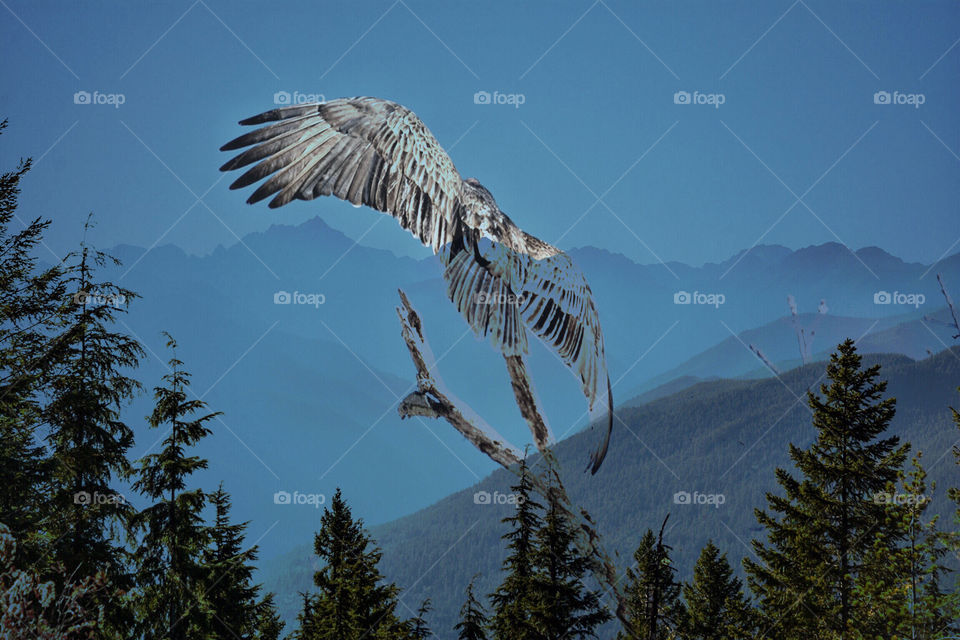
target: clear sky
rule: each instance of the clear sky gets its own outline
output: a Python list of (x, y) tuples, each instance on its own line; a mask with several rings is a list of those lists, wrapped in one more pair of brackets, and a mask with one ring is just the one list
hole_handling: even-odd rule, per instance
[(596, 245), (649, 264), (660, 259), (694, 263), (717, 261), (761, 241), (796, 247), (837, 240), (855, 249), (875, 244), (908, 260), (929, 262), (960, 249), (960, 5), (956, 2), (844, 2), (804, 0), (644, 2), (422, 1), (245, 3), (208, 0), (143, 3), (0, 0), (0, 114), (11, 121), (0, 145), (0, 168), (9, 169), (20, 156), (33, 156), (37, 164), (25, 185), (21, 215), (54, 218), (48, 245), (55, 254), (74, 248), (86, 212), (97, 214), (96, 245), (170, 243), (201, 253), (278, 222), (294, 224), (318, 214), (354, 238), (404, 254), (421, 255), (416, 242), (385, 217), (328, 199), (288, 206), (278, 212), (242, 204), (247, 193), (229, 192), (218, 167), (227, 157), (217, 147), (242, 132), (237, 120), (274, 107), (274, 94), (372, 95), (393, 99), (413, 108), (448, 149), (462, 175), (479, 177), (521, 227), (563, 247)]

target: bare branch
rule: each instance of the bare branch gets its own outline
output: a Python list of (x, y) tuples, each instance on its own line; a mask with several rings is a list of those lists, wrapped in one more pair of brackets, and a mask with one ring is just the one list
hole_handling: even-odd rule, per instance
[[(534, 434), (537, 446), (553, 479), (553, 483), (545, 483), (539, 476), (531, 475), (530, 479), (536, 490), (564, 513), (576, 535), (576, 546), (591, 562), (593, 572), (599, 583), (615, 597), (618, 603), (616, 614), (621, 621), (626, 622), (626, 598), (617, 576), (616, 567), (608, 554), (603, 550), (595, 524), (585, 510), (575, 508), (562, 483), (557, 470), (559, 466), (549, 446), (550, 432), (538, 407), (531, 380), (522, 357), (504, 355), (518, 407)], [(401, 324), (402, 335), (417, 371), (417, 390), (404, 398), (398, 409), (401, 417), (418, 416), (444, 419), (477, 448), (504, 468), (516, 473), (513, 467), (520, 459), (520, 451), (498, 438), (492, 438), (487, 434), (496, 432), (489, 428), (481, 429), (463, 415), (465, 411), (477, 415), (474, 411), (461, 402), (463, 410), (443, 390), (439, 376), (427, 362), (432, 359), (430, 347), (423, 336), (422, 322), (403, 291), (398, 289), (401, 301), (397, 311)]]

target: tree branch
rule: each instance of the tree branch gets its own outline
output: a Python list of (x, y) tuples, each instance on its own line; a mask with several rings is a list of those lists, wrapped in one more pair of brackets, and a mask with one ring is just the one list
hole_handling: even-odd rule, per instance
[[(559, 465), (549, 446), (550, 432), (539, 409), (528, 372), (522, 356), (504, 356), (518, 408), (530, 427), (537, 446), (554, 480), (552, 488), (535, 474), (529, 477), (537, 491), (562, 511), (576, 534), (576, 546), (590, 560), (595, 577), (617, 600), (616, 615), (626, 624), (626, 597), (621, 588), (614, 563), (601, 546), (595, 524), (584, 508), (576, 509), (566, 492), (558, 473)], [(405, 397), (398, 408), (402, 419), (413, 415), (444, 419), (482, 452), (503, 467), (515, 473), (514, 465), (519, 462), (521, 455), (517, 449), (499, 439), (491, 438), (487, 433), (496, 433), (491, 429), (481, 429), (464, 416), (464, 411), (441, 390), (442, 384), (424, 354), (432, 353), (423, 335), (421, 320), (403, 290), (398, 290), (402, 304), (397, 309), (402, 335), (417, 371), (417, 390)], [(469, 407), (463, 405), (466, 410), (476, 415)]]

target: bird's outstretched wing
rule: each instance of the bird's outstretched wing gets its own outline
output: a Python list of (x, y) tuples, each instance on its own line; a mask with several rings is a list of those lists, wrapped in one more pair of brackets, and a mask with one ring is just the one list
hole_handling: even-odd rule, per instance
[(459, 212), (462, 180), (452, 161), (424, 124), (408, 109), (393, 102), (371, 97), (359, 97), (278, 108), (241, 121), (243, 125), (272, 123), (237, 138), (223, 146), (220, 150), (233, 150), (250, 147), (222, 166), (223, 172), (255, 164), (231, 185), (231, 189), (241, 188), (270, 176), (249, 198), (251, 204), (272, 196), (269, 207), (279, 207), (294, 199), (309, 200), (325, 195), (332, 195), (357, 205), (366, 205), (395, 217), (401, 225), (436, 252), (454, 238), (461, 219)]
[[(266, 179), (247, 200), (251, 204), (272, 196), (269, 207), (277, 208), (295, 199), (310, 200), (327, 194), (389, 214), (434, 252), (443, 254), (449, 297), (479, 335), (488, 335), (507, 356), (526, 352), (525, 325), (554, 350), (579, 378), (591, 408), (602, 391), (606, 369), (602, 335), (589, 286), (565, 254), (523, 232), (510, 222), (491, 237), (498, 249), (498, 256), (488, 262), (475, 252), (476, 238), (487, 233), (481, 227), (476, 188), (468, 188), (439, 142), (412, 111), (393, 102), (368, 96), (278, 108), (241, 121), (240, 125), (267, 125), (237, 138), (220, 148), (225, 151), (248, 148), (221, 167), (224, 172), (253, 165), (230, 186), (235, 190)], [(610, 414), (607, 433), (599, 449), (592, 456), (592, 471), (596, 472), (606, 452), (612, 424), (612, 400), (607, 379), (606, 389)], [(503, 242), (514, 233), (514, 241)]]
[(579, 378), (583, 392), (592, 410), (595, 400), (606, 395), (606, 428), (597, 449), (591, 454), (591, 472), (596, 473), (602, 463), (608, 449), (613, 423), (613, 402), (609, 377), (607, 371), (603, 337), (598, 314), (590, 288), (582, 273), (562, 250), (541, 259), (530, 258), (526, 266), (524, 285), (520, 294), (521, 303), (520, 312), (527, 327), (560, 356)]

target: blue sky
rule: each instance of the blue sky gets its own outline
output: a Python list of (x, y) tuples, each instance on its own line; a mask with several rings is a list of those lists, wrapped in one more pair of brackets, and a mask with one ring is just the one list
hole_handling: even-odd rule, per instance
[[(1, 0), (0, 49), (3, 58), (0, 113), (11, 121), (0, 148), (0, 167), (9, 168), (21, 155), (38, 162), (25, 185), (21, 215), (55, 220), (47, 245), (57, 255), (75, 247), (85, 215), (93, 210), (99, 222), (93, 241), (100, 246), (174, 244), (201, 254), (274, 223), (296, 224), (317, 214), (352, 237), (411, 256), (426, 252), (386, 217), (329, 199), (291, 205), (277, 212), (242, 204), (247, 193), (230, 192), (218, 168), (227, 158), (217, 147), (242, 132), (236, 120), (272, 108), (276, 91), (326, 96), (373, 95), (393, 99), (414, 109), (447, 148), (462, 175), (479, 177), (521, 227), (563, 247), (596, 245), (646, 263), (672, 259), (695, 264), (721, 260), (760, 241), (797, 247), (837, 240), (855, 249), (874, 244), (908, 260), (930, 263), (959, 249), (960, 125), (960, 6), (955, 2), (827, 2), (815, 0), (747, 2), (425, 2), (421, 1), (248, 3), (207, 0), (151, 3), (99, 2), (75, 3)], [(480, 91), (499, 94), (522, 105), (474, 103)], [(74, 104), (82, 90), (124, 104)], [(875, 104), (878, 91), (909, 104)]]

